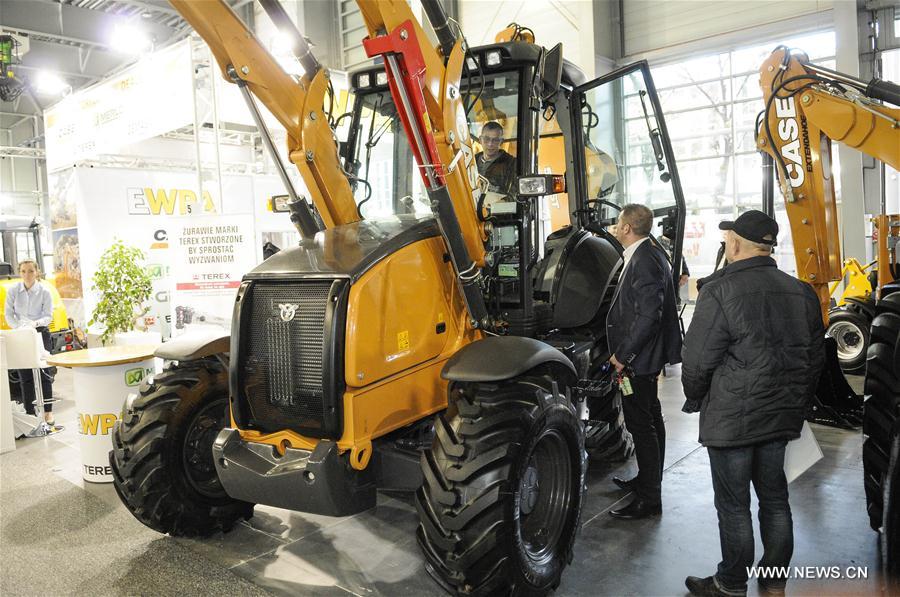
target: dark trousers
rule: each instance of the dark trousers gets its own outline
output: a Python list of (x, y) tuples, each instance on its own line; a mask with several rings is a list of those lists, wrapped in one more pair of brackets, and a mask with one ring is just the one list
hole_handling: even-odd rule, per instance
[[(762, 567), (789, 567), (793, 549), (792, 517), (788, 499), (788, 488), (783, 469), (786, 441), (780, 440), (738, 448), (708, 448), (715, 499), (715, 505), (718, 515), (722, 558), (716, 576), (722, 586), (738, 591), (745, 590), (748, 577), (747, 568), (754, 565), (754, 542), (751, 512), (750, 483), (754, 487), (759, 503), (759, 521), (764, 553), (758, 565)], [(784, 587), (786, 579), (773, 579), (765, 580), (766, 585), (772, 587)]]
[(622, 402), (626, 427), (633, 437), (637, 462), (639, 471), (635, 488), (637, 496), (651, 504), (661, 504), (661, 482), (665, 451), (665, 443), (666, 433), (657, 392), (657, 375), (651, 376), (635, 376), (631, 378), (633, 394), (629, 396), (622, 396)]
[[(19, 378), (20, 389), (26, 412), (31, 415), (35, 414), (35, 396), (34, 378), (32, 370), (24, 369), (15, 370)], [(52, 384), (56, 370), (56, 367), (45, 368), (40, 370), (40, 377), (44, 400), (44, 412), (52, 412)], [(45, 349), (49, 351), (51, 346), (51, 336), (47, 327), (37, 328), (37, 330), (41, 335)]]

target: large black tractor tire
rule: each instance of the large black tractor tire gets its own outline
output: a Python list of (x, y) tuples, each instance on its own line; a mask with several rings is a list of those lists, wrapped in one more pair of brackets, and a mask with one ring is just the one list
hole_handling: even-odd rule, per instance
[(563, 570), (571, 561), (581, 513), (585, 484), (586, 461), (581, 424), (570, 401), (553, 387), (549, 376), (527, 375), (504, 382), (453, 384), (449, 409), (435, 418), (435, 442), (422, 456), (422, 467), (425, 481), (415, 496), (420, 519), (417, 536), (430, 575), (449, 592), (464, 595), (547, 595), (559, 585)]
[(871, 343), (867, 351), (865, 393), (869, 396), (865, 403), (863, 431), (867, 437), (863, 446), (864, 483), (870, 526), (881, 533), (883, 566), (888, 583), (896, 583), (900, 577), (900, 488), (900, 463), (897, 458), (900, 447), (900, 285), (891, 285), (884, 288), (883, 298), (876, 304), (876, 313), (871, 326)]
[(172, 365), (162, 373), (143, 382), (136, 398), (127, 400), (122, 419), (115, 424), (112, 434), (113, 446), (110, 456), (115, 488), (121, 500), (138, 520), (154, 530), (176, 536), (205, 537), (219, 531), (228, 532), (238, 521), (252, 517), (254, 505), (228, 497), (219, 481), (213, 461), (212, 446), (218, 432), (225, 426), (228, 406), (228, 370), (216, 359), (205, 359)]
[(589, 412), (590, 420), (586, 427), (585, 448), (592, 462), (620, 462), (628, 459), (634, 453), (634, 447), (632, 435), (626, 428), (622, 406), (622, 399), (620, 391), (614, 389), (604, 397), (596, 399), (589, 399)]
[(861, 369), (866, 363), (867, 351), (870, 341), (870, 330), (871, 320), (865, 313), (859, 310), (842, 308), (831, 309), (829, 316), (829, 324), (826, 333), (836, 341), (840, 366), (844, 372), (855, 372)]
[[(628, 459), (634, 452), (633, 437), (625, 426), (621, 392), (614, 383), (603, 396), (595, 396), (587, 398), (589, 420), (586, 425), (585, 447), (591, 462), (620, 462)], [(603, 353), (592, 361), (588, 377), (595, 380), (603, 376), (603, 366), (608, 362), (609, 354)]]
[(885, 580), (887, 594), (900, 594), (900, 431), (892, 437), (890, 455), (888, 465), (884, 478), (883, 497), (883, 519), (881, 531), (881, 545), (882, 567)]

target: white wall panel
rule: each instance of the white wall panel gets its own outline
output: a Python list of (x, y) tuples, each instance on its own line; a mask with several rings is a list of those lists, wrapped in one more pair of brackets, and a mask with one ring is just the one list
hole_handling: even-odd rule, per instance
[(589, 78), (593, 77), (595, 66), (593, 7), (591, 2), (582, 0), (507, 0), (503, 1), (481, 0), (460, 0), (460, 22), (468, 42), (471, 46), (493, 43), (496, 34), (513, 21), (534, 30), (537, 44), (549, 48), (562, 41), (565, 57), (579, 66)]
[(624, 21), (625, 55), (631, 56), (679, 45), (715, 36), (757, 27), (785, 20), (830, 10), (836, 2), (851, 2), (854, 0), (624, 0)]

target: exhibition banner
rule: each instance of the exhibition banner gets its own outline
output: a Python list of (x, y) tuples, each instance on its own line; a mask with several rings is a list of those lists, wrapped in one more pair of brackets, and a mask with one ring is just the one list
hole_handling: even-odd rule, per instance
[[(93, 277), (102, 254), (117, 239), (142, 250), (145, 256), (145, 265), (153, 280), (153, 294), (143, 324), (167, 338), (171, 335), (173, 308), (171, 296), (174, 289), (173, 260), (178, 253), (173, 238), (180, 222), (186, 218), (209, 216), (215, 218), (240, 213), (250, 227), (250, 244), (244, 247), (247, 263), (255, 263), (259, 252), (253, 242), (253, 205), (249, 198), (252, 192), (252, 180), (246, 176), (225, 177), (222, 181), (223, 193), (231, 198), (223, 201), (211, 191), (196, 192), (196, 174), (190, 171), (174, 172), (128, 169), (74, 168), (76, 184), (70, 185), (70, 192), (76, 193), (78, 233), (85, 320), (89, 320), (99, 297), (91, 289)], [(230, 309), (215, 314), (221, 317), (230, 317)]]
[(186, 39), (168, 48), (145, 56), (137, 63), (118, 74), (91, 87), (71, 94), (44, 112), (46, 157), (48, 172), (72, 165), (81, 160), (95, 158), (99, 155), (116, 153), (118, 148), (151, 138), (193, 123), (193, 85), (190, 40)]
[(217, 326), (226, 330), (230, 329), (231, 312), (234, 305), (235, 295), (243, 275), (257, 263), (253, 218), (246, 215), (225, 215), (213, 216), (205, 215), (177, 219), (171, 226), (172, 276), (174, 287), (171, 303), (172, 336), (178, 335), (188, 330), (203, 326)]

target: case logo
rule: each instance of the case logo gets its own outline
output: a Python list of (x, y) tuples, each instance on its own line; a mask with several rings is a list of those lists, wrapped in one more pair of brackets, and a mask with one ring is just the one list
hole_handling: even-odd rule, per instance
[(797, 112), (793, 97), (783, 98), (776, 98), (775, 103), (779, 139), (785, 143), (781, 148), (781, 153), (791, 187), (797, 188), (803, 185), (805, 180), (804, 165), (806, 171), (813, 172), (808, 127), (805, 116), (800, 115), (800, 123), (798, 127)]
[(292, 304), (286, 303), (284, 304), (278, 304), (280, 312), (280, 317), (283, 322), (288, 322), (294, 319), (296, 312), (299, 307), (299, 304)]

